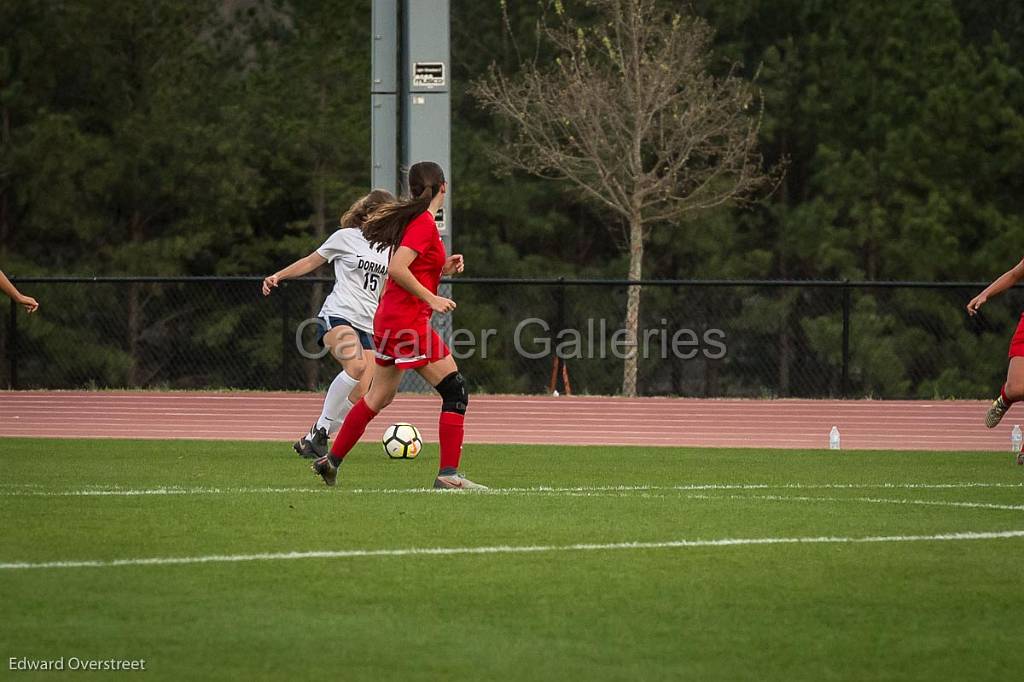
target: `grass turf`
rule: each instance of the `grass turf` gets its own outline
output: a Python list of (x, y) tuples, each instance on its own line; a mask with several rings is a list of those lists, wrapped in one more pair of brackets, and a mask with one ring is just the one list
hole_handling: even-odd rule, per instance
[[(390, 555), (165, 565), (0, 569), (0, 670), (7, 671), (11, 658), (144, 658), (151, 679), (629, 679), (771, 680), (1012, 679), (1022, 673), (1018, 645), (1024, 602), (1020, 585), (1024, 538), (951, 541), (761, 545), (444, 555)], [(503, 489), (485, 494), (408, 492), (430, 484), (436, 465), (436, 445), (415, 461), (387, 461), (378, 449), (361, 445), (344, 465), (339, 489), (325, 490), (285, 444), (187, 441), (53, 441), (0, 439), (0, 563), (212, 556), (305, 551), (594, 544), (735, 538), (898, 536), (1024, 530), (1023, 473), (1006, 454), (852, 452), (469, 446), (464, 463), (470, 477)], [(697, 488), (703, 484), (759, 484), (764, 488)]]

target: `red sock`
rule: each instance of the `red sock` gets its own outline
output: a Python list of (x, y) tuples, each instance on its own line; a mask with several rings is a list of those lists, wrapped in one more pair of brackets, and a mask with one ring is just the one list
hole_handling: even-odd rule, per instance
[(443, 470), (452, 468), (457, 469), (461, 458), (464, 435), (464, 415), (453, 412), (441, 411), (439, 421), (440, 461), (440, 469)]
[(1007, 396), (1005, 388), (1005, 383), (1000, 391), (1000, 394), (1004, 404), (1008, 407), (1017, 401), (1012, 400)]
[(367, 406), (364, 400), (360, 399), (350, 410), (347, 415), (330, 451), (331, 456), (339, 460), (343, 459), (362, 436), (368, 424), (378, 414)]

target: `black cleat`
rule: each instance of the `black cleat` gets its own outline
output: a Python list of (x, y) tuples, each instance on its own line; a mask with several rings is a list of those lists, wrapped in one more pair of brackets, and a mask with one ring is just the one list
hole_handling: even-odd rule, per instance
[(1010, 407), (1004, 401), (1000, 395), (988, 409), (985, 419), (985, 425), (989, 428), (995, 428), (1001, 421)]
[(338, 468), (331, 461), (329, 456), (323, 456), (313, 462), (311, 466), (311, 470), (322, 478), (324, 482), (327, 486), (333, 486), (336, 484)]
[(293, 448), (299, 456), (305, 459), (317, 459), (326, 455), (328, 451), (329, 438), (326, 429), (314, 426), (311, 430), (312, 438), (307, 434), (293, 444)]

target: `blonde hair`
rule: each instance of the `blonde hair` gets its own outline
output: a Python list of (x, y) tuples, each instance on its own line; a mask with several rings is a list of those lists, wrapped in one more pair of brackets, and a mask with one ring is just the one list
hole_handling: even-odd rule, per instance
[(379, 189), (374, 189), (354, 203), (341, 217), (339, 223), (342, 228), (362, 228), (366, 222), (368, 217), (375, 209), (384, 204), (396, 201), (396, 197), (387, 190)]

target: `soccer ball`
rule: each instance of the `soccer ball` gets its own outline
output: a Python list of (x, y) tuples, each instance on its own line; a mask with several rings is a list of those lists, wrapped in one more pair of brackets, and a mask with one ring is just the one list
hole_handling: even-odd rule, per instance
[(419, 454), (423, 445), (420, 434), (416, 427), (407, 423), (398, 423), (388, 427), (383, 434), (382, 443), (386, 454), (393, 459), (413, 459)]

